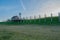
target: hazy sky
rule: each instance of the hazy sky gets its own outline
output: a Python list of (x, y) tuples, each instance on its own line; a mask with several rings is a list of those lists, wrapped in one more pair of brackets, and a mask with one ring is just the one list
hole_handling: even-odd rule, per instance
[(58, 15), (58, 12), (60, 12), (60, 0), (0, 0), (0, 21), (3, 20), (9, 19), (10, 18), (15, 15), (19, 15), (19, 11), (20, 12), (22, 13), (22, 17), (26, 17), (27, 15), (27, 17), (36, 15), (37, 16), (39, 15), (44, 16), (42, 15), (47, 14), (47, 16), (50, 16), (51, 12), (52, 14), (53, 12), (54, 16)]

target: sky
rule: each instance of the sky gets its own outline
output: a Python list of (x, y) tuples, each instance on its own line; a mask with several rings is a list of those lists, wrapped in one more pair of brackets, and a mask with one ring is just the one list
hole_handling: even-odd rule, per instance
[(18, 17), (20, 12), (21, 14), (21, 16), (24, 17), (28, 17), (32, 16), (33, 17), (34, 16), (39, 17), (37, 16), (41, 15), (41, 17), (45, 17), (44, 16), (45, 13), (47, 17), (50, 16), (51, 12), (53, 15), (53, 16), (57, 16), (60, 11), (60, 0), (0, 0), (0, 21), (3, 21), (9, 19), (13, 16), (14, 16), (18, 15)]

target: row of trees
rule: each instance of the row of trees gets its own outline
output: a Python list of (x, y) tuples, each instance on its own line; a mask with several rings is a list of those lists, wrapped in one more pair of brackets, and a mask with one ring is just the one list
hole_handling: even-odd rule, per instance
[[(32, 23), (30, 24), (35, 23), (50, 23), (50, 24), (54, 22), (55, 23), (56, 23), (60, 22), (60, 17), (60, 13), (58, 14), (59, 16), (57, 17), (53, 17), (53, 16), (52, 12), (50, 17), (45, 16), (47, 15), (45, 14), (43, 19), (40, 14), (38, 19), (35, 15), (34, 18), (35, 19), (32, 19), (31, 15), (29, 20), (28, 17), (24, 17), (20, 19), (19, 20), (18, 22), (17, 18), (19, 18), (15, 16), (15, 18), (13, 17), (14, 20), (13, 21), (15, 21), (19, 23), (29, 23), (27, 24)], [(13, 20), (8, 20), (8, 22), (10, 22)]]

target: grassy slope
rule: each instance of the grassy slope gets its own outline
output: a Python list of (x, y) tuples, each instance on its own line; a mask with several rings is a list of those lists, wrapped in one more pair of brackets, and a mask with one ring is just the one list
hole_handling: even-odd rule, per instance
[(46, 26), (34, 25), (14, 25), (16, 26), (12, 25), (8, 26), (9, 25), (0, 25), (0, 40), (60, 40), (60, 27), (58, 26)]

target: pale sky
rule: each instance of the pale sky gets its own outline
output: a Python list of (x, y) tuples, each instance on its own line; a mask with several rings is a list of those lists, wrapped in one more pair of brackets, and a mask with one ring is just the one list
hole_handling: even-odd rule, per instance
[(15, 15), (19, 15), (19, 11), (20, 13), (21, 11), (22, 17), (26, 17), (27, 16), (28, 17), (36, 15), (36, 16), (41, 15), (42, 18), (44, 14), (47, 14), (47, 16), (51, 16), (50, 15), (52, 12), (54, 16), (57, 16), (58, 14), (59, 11), (60, 13), (60, 0), (0, 0), (0, 21), (9, 19), (13, 16)]

